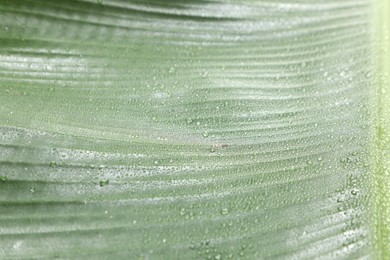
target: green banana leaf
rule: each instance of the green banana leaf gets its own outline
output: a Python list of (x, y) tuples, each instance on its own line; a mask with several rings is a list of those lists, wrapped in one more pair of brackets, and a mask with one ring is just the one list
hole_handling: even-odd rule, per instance
[(300, 259), (390, 259), (390, 0), (136, 0), (74, 0), (60, 1), (38, 0), (0, 0), (0, 259)]

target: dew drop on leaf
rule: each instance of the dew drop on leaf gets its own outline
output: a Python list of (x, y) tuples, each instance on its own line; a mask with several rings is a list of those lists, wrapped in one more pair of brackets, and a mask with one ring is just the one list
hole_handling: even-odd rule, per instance
[(109, 180), (107, 179), (105, 180), (101, 180), (99, 183), (100, 187), (103, 187), (108, 185), (109, 184)]
[(228, 215), (229, 213), (229, 209), (228, 208), (224, 208), (221, 210), (221, 214), (224, 215)]
[(58, 165), (57, 164), (55, 161), (51, 161), (53, 162), (50, 162), (49, 166), (50, 164), (50, 167), (54, 167)]

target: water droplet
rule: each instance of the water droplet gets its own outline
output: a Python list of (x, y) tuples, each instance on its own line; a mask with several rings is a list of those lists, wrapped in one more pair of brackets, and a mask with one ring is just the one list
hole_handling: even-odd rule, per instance
[(228, 215), (229, 213), (229, 212), (228, 208), (224, 208), (221, 210), (221, 214), (224, 215)]
[(318, 156), (318, 161), (322, 161), (323, 159), (323, 157), (321, 155), (319, 158)]
[(220, 260), (221, 258), (221, 254), (220, 256), (219, 254), (215, 256), (215, 260)]
[(206, 130), (203, 134), (203, 138), (204, 136), (205, 138), (209, 136), (209, 134)]
[(352, 191), (351, 189), (351, 194), (353, 195), (357, 195), (358, 193), (358, 191), (353, 189)]
[(14, 243), (13, 248), (16, 249), (20, 248), (20, 247), (23, 243), (23, 241), (16, 241), (18, 242)]
[(163, 239), (162, 242), (165, 243), (168, 241), (165, 239)]
[(33, 193), (35, 193), (36, 189), (34, 186), (30, 188), (30, 192)]
[(50, 162), (49, 166), (50, 164), (50, 167), (54, 167), (58, 165), (57, 164), (55, 161), (51, 161), (53, 162)]
[(210, 152), (213, 153), (216, 151), (215, 147), (213, 146), (210, 147)]
[(180, 215), (183, 215), (181, 216), (185, 215), (185, 208), (181, 208), (180, 213)]
[(370, 78), (371, 77), (371, 73), (368, 71), (364, 73), (365, 78)]
[(109, 184), (109, 180), (107, 178), (106, 180), (102, 180), (99, 182), (100, 186), (100, 187), (107, 186)]

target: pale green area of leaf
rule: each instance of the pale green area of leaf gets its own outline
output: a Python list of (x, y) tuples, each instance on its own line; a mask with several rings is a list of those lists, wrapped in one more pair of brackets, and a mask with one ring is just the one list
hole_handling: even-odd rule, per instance
[(389, 3), (377, 0), (217, 1), (190, 0), (184, 1), (8, 1), (0, 0), (0, 258), (159, 259), (304, 259), (317, 257), (327, 259), (386, 258), (389, 254), (389, 116), (389, 27)]
[(375, 160), (375, 188), (374, 197), (376, 198), (374, 214), (376, 228), (375, 249), (377, 253), (376, 258), (381, 259), (386, 259), (390, 257), (390, 166), (390, 105), (388, 101), (390, 97), (390, 43), (390, 1), (376, 1), (376, 26), (377, 30), (375, 34), (377, 47), (377, 51), (376, 64), (378, 64), (376, 83), (376, 109), (377, 113), (376, 118), (376, 136), (374, 152)]

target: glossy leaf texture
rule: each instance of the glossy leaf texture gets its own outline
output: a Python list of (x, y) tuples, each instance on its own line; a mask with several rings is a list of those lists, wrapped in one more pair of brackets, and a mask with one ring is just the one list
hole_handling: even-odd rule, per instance
[(389, 21), (385, 13), (380, 21), (376, 21), (380, 1), (390, 11), (386, 1), (358, 0), (271, 0), (259, 1), (233, 0), (135, 1), (115, 0), (86, 1), (0, 0), (0, 258), (145, 259), (229, 259), (385, 258), (389, 253), (388, 167), (389, 149), (386, 96), (388, 61), (377, 58), (388, 52), (385, 23)]

